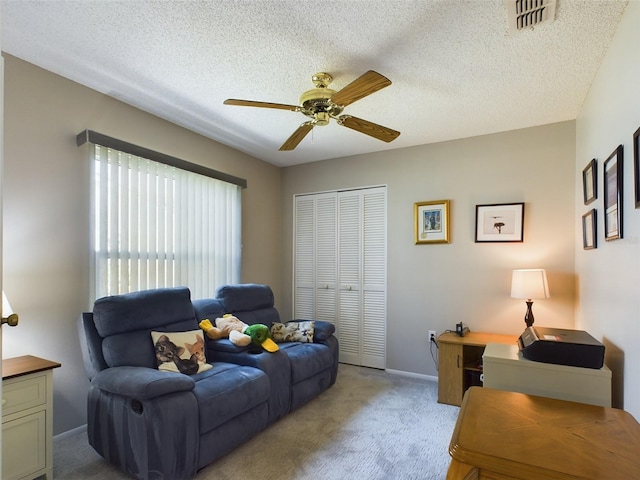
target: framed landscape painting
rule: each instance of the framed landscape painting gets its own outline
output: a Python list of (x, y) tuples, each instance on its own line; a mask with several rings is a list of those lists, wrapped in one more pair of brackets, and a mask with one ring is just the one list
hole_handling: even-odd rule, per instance
[(450, 243), (449, 234), (450, 230), (449, 223), (449, 200), (439, 200), (435, 201), (419, 202), (414, 204), (414, 222), (415, 244)]
[(592, 159), (583, 170), (583, 200), (585, 205), (587, 205), (594, 201), (597, 197), (597, 163), (596, 159)]
[(597, 230), (597, 213), (596, 209), (592, 209), (588, 212), (582, 216), (583, 242), (583, 249), (588, 250), (597, 248), (597, 238), (596, 234)]
[(510, 203), (508, 204), (476, 205), (476, 229), (475, 242), (479, 243), (484, 242), (523, 242), (524, 212), (524, 203)]
[(623, 238), (622, 212), (623, 208), (623, 146), (619, 145), (604, 163), (604, 218), (605, 240), (609, 241)]

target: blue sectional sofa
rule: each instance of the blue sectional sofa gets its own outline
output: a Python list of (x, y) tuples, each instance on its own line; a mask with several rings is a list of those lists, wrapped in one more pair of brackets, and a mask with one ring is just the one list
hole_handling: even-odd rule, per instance
[(313, 343), (288, 342), (280, 344), (280, 350), (271, 354), (256, 346), (237, 347), (227, 339), (205, 340), (206, 364), (201, 362), (197, 372), (191, 375), (159, 369), (157, 357), (159, 341), (154, 345), (150, 335), (170, 337), (199, 330), (199, 321), (207, 317), (212, 321), (226, 313), (232, 313), (248, 324), (280, 322), (271, 289), (263, 284), (226, 285), (218, 289), (215, 298), (192, 301), (186, 287), (150, 290), (102, 298), (96, 301), (92, 312), (83, 313), (78, 322), (85, 366), (90, 382), (88, 396), (87, 427), (89, 443), (100, 455), (135, 478), (176, 480), (192, 478), (199, 470), (229, 452), (289, 412), (315, 397), (335, 382), (338, 363), (338, 341), (333, 335), (333, 324), (316, 322)]

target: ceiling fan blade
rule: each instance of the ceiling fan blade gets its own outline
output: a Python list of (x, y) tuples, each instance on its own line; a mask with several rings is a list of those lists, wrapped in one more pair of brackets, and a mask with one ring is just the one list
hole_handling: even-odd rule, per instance
[(374, 71), (370, 70), (363, 74), (331, 97), (331, 101), (337, 105), (346, 106), (371, 94), (388, 86), (392, 83), (389, 79)]
[(388, 143), (396, 139), (400, 134), (400, 132), (394, 130), (374, 123), (369, 121), (348, 115), (343, 115), (338, 118), (338, 124), (368, 135)]
[(298, 106), (290, 105), (274, 103), (246, 100), (232, 99), (228, 99), (223, 102), (226, 105), (242, 106), (255, 107), (266, 108), (279, 109), (293, 111), (297, 111), (301, 108)]
[(297, 146), (304, 138), (313, 128), (314, 124), (311, 120), (300, 125), (296, 131), (291, 135), (279, 149), (281, 151), (287, 151), (295, 149)]

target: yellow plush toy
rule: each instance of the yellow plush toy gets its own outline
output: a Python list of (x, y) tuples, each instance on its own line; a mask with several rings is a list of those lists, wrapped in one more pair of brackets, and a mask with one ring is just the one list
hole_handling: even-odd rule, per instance
[(248, 346), (251, 342), (251, 337), (242, 333), (249, 326), (231, 314), (226, 314), (222, 317), (215, 320), (215, 327), (209, 319), (202, 320), (199, 324), (200, 328), (204, 331), (208, 338), (212, 339), (229, 338), (234, 345), (243, 346)]

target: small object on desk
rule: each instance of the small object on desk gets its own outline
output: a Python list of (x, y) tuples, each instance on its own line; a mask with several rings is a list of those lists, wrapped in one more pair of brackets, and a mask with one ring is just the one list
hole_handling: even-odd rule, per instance
[(605, 346), (585, 331), (542, 327), (528, 327), (521, 335), (518, 340), (518, 345), (525, 358), (533, 361), (579, 367), (601, 369), (604, 363)]
[(449, 447), (452, 459), (447, 475), (447, 480), (490, 478), (521, 480), (540, 480), (544, 479), (627, 480), (640, 478), (640, 425), (627, 411), (486, 388), (471, 387), (465, 395)]

